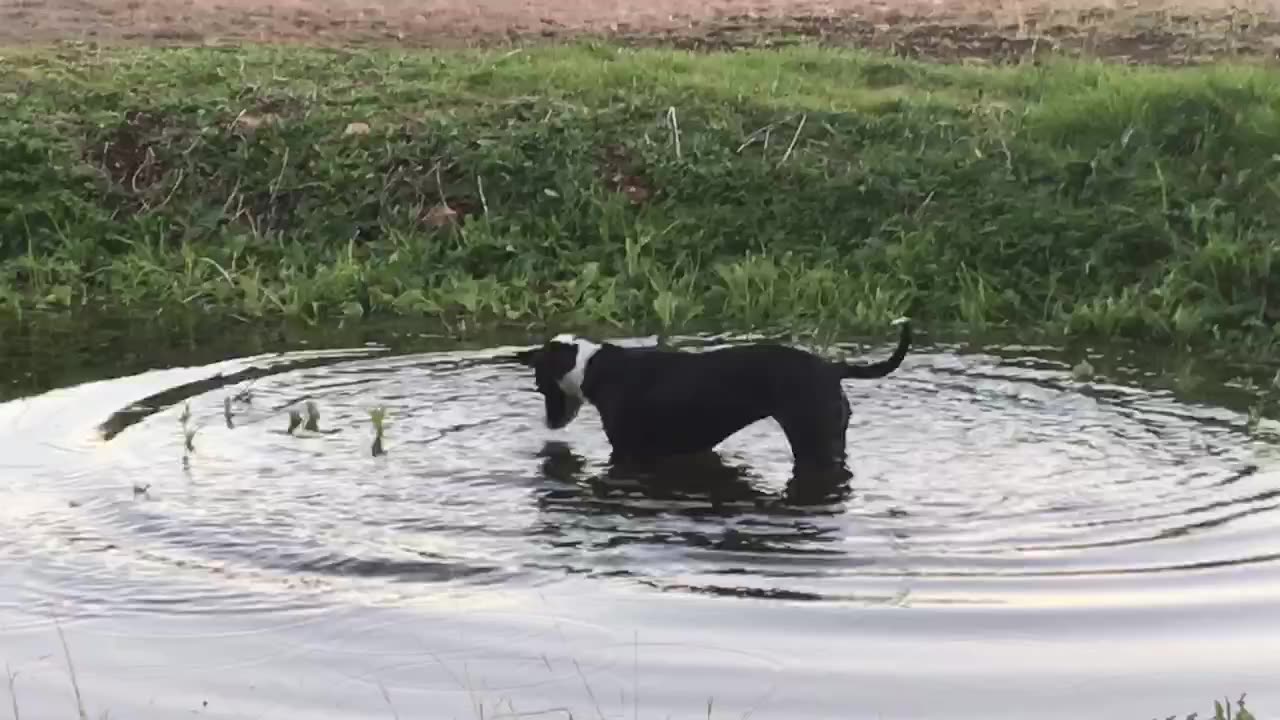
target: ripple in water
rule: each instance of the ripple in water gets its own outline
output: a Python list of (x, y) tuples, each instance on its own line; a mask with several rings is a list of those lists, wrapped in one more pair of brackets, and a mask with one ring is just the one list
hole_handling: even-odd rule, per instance
[[(73, 607), (80, 614), (119, 612), (205, 613), (318, 606), (342, 601), (391, 602), (477, 587), (534, 587), (581, 575), (631, 587), (803, 600), (896, 604), (1160, 603), (1233, 588), (1196, 580), (1197, 573), (1275, 561), (1280, 544), (1274, 516), (1280, 493), (1264, 444), (1249, 438), (1243, 415), (1222, 408), (1181, 403), (1166, 391), (1072, 381), (1067, 369), (1042, 360), (919, 351), (886, 381), (845, 383), (852, 405), (849, 491), (825, 503), (788, 502), (789, 450), (772, 421), (750, 427), (721, 446), (720, 458), (647, 477), (622, 475), (606, 467), (608, 445), (590, 408), (565, 432), (541, 427), (541, 403), (524, 368), (496, 361), (494, 352), (389, 357), (374, 351), (289, 356), (96, 384), (0, 407), (0, 438), (20, 453), (0, 470), (8, 476), (0, 526), (0, 566), (23, 560), (22, 589), (2, 601), (23, 606)], [(321, 410), (321, 432), (289, 435), (287, 410), (313, 399)], [(387, 456), (371, 457), (368, 409), (388, 407)], [(186, 401), (199, 428), (189, 469), (183, 470), (179, 416)], [(234, 428), (223, 422), (223, 400), (248, 388), (252, 400), (234, 403)]]

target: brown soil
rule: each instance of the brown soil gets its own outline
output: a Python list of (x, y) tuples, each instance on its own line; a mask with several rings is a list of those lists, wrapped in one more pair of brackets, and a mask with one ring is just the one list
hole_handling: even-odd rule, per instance
[(1280, 0), (1239, 0), (1224, 9), (1225, 1), (1191, 0), (885, 0), (633, 0), (627, 4), (619, 0), (0, 0), (0, 46), (82, 41), (99, 43), (230, 44), (249, 42), (285, 42), (330, 45), (458, 46), (597, 35), (640, 45), (660, 43), (695, 48), (777, 45), (801, 36), (830, 44), (888, 49), (899, 54), (950, 60), (1000, 61), (1051, 52), (1092, 55), (1119, 61), (1184, 64), (1231, 56), (1271, 61), (1280, 59)]

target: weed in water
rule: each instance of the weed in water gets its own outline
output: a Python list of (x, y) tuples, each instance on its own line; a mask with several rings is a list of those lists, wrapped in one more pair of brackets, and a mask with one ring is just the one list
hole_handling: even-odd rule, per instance
[(1192, 392), (1203, 384), (1204, 379), (1198, 371), (1194, 360), (1189, 359), (1180, 365), (1174, 375), (1174, 383), (1176, 388), (1183, 392)]
[(1259, 430), (1266, 411), (1265, 407), (1260, 403), (1255, 402), (1249, 406), (1246, 424), (1246, 429), (1250, 434), (1255, 433)]
[(1075, 380), (1080, 381), (1085, 381), (1093, 379), (1095, 372), (1094, 366), (1086, 358), (1083, 359), (1072, 368), (1072, 375)]
[(183, 446), (182, 465), (184, 469), (189, 469), (190, 465), (190, 455), (195, 453), (194, 442), (194, 438), (198, 432), (198, 428), (190, 426), (191, 418), (190, 403), (186, 403), (179, 419), (183, 437)]
[(1233, 718), (1232, 709), (1232, 705), (1229, 700), (1224, 699), (1222, 702), (1215, 701), (1215, 720), (1255, 720), (1254, 716), (1245, 706), (1245, 696), (1243, 695), (1236, 701), (1236, 711)]
[(246, 405), (251, 405), (253, 400), (252, 381), (251, 381), (250, 386), (246, 387), (235, 394), (232, 398), (234, 402)]
[(321, 432), (318, 424), (320, 416), (317, 404), (313, 401), (307, 401), (305, 406), (306, 412), (306, 420), (304, 429), (310, 432)]
[(232, 408), (232, 398), (229, 396), (224, 398), (223, 407), (223, 413), (225, 424), (228, 429), (234, 429), (234, 424)]
[[(1255, 716), (1245, 707), (1245, 695), (1241, 695), (1234, 705), (1234, 713), (1232, 703), (1226, 699), (1219, 701), (1215, 700), (1213, 720), (1256, 720)], [(1193, 713), (1187, 716), (1185, 720), (1194, 720), (1198, 719), (1198, 713)], [(1168, 716), (1165, 720), (1180, 720), (1175, 716)]]
[(13, 720), (21, 720), (21, 717), (16, 688), (16, 682), (18, 675), (6, 663), (6, 672), (9, 692), (11, 701), (11, 705)]
[(69, 648), (63, 631), (59, 621), (56, 625), (57, 631), (67, 666), (69, 676), (74, 693), (79, 720), (88, 720), (88, 715), (85, 707), (74, 664), (73, 664)]
[(1246, 428), (1251, 433), (1257, 432), (1262, 422), (1269, 414), (1273, 414), (1280, 403), (1280, 371), (1277, 371), (1270, 382), (1259, 388), (1252, 382), (1243, 383), (1246, 389), (1252, 391), (1254, 396), (1253, 401), (1249, 406)]
[(373, 456), (379, 456), (385, 454), (383, 443), (386, 408), (382, 405), (369, 410), (370, 419), (374, 430), (374, 438), (371, 451)]

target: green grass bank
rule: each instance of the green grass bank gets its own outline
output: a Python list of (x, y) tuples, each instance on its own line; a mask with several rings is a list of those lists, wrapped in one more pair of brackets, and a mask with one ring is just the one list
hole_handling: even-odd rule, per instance
[(1262, 67), (1137, 68), (1074, 60), (997, 67), (927, 64), (850, 51), (799, 48), (703, 54), (582, 44), (481, 51), (329, 51), (295, 48), (14, 50), (0, 54), (0, 313), (35, 322), (44, 314), (105, 310), (138, 316), (193, 311), (245, 318), (287, 317), (313, 321), (398, 314), (438, 321), (457, 331), (497, 324), (886, 332), (884, 322), (907, 312), (924, 328), (1007, 328), (1256, 349), (1273, 346), (1280, 291), (1280, 74)]

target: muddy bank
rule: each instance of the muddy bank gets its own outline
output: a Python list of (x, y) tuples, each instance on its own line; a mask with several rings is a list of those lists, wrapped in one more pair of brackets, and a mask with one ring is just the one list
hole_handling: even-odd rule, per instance
[(193, 0), (19, 0), (0, 10), (0, 45), (74, 41), (105, 43), (181, 44), (298, 43), (341, 46), (398, 44), (409, 47), (457, 47), (596, 36), (639, 45), (666, 44), (698, 49), (767, 46), (806, 38), (837, 46), (875, 48), (910, 57), (1001, 62), (1057, 53), (1094, 56), (1116, 61), (1182, 65), (1229, 57), (1274, 61), (1280, 48), (1280, 15), (1274, 3), (1246, 3), (1228, 8), (1206, 3), (1049, 3), (929, 1), (886, 3), (863, 0), (836, 0), (818, 3), (793, 0), (724, 0), (696, 5), (669, 0), (632, 5), (601, 0), (595, 2), (490, 0), (463, 3), (457, 0), (358, 2), (347, 0), (197, 3)]

